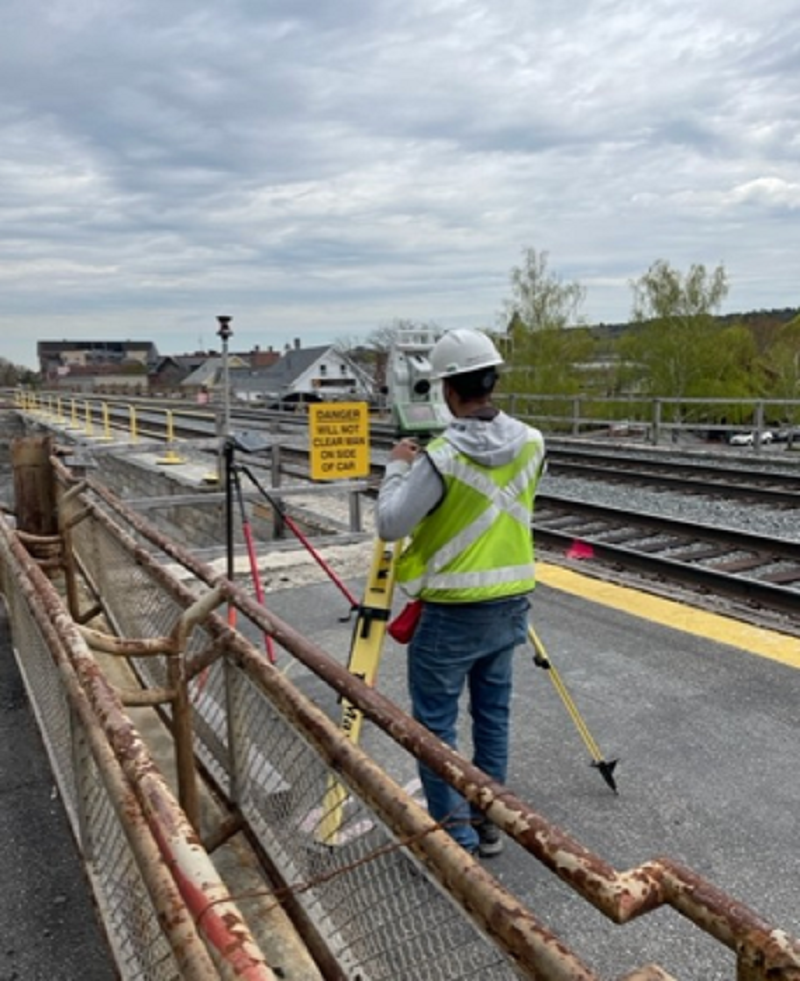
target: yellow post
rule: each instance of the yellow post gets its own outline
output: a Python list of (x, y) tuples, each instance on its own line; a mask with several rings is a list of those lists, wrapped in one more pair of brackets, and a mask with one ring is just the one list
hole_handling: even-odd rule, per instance
[(107, 403), (103, 401), (102, 406), (103, 434), (102, 439), (111, 441), (113, 437), (111, 434), (109, 408)]
[(85, 402), (85, 429), (86, 435), (90, 436), (93, 435), (93, 428), (91, 404), (88, 398)]
[(173, 414), (171, 410), (166, 410), (166, 417), (167, 451), (164, 457), (158, 459), (158, 463), (162, 465), (170, 465), (184, 463), (184, 459), (178, 455), (174, 448), (174, 439)]
[(130, 427), (130, 434), (131, 442), (136, 443), (138, 439), (137, 426), (137, 420), (136, 409), (134, 405), (130, 405), (129, 409)]

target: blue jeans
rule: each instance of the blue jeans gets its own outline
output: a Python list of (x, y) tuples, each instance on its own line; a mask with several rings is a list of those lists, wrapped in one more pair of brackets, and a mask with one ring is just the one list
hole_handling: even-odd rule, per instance
[[(453, 749), (457, 748), (457, 720), (460, 696), (466, 683), (469, 691), (469, 709), (472, 720), (473, 763), (495, 780), (504, 783), (507, 775), (513, 654), (515, 647), (526, 641), (529, 603), (525, 595), (496, 601), (471, 604), (450, 604), (424, 603), (423, 614), (408, 649), (408, 683), (414, 717)], [(453, 838), (470, 851), (477, 845), (478, 836), (474, 826), (475, 819), (466, 800), (421, 762), (419, 772), (431, 816), (444, 824)]]

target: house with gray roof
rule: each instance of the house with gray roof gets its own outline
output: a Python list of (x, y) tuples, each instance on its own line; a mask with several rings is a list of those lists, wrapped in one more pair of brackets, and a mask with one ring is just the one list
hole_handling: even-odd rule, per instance
[[(179, 387), (184, 396), (191, 397), (201, 393), (212, 393), (218, 390), (222, 386), (223, 364), (223, 358), (217, 354), (208, 357), (179, 383)], [(245, 359), (237, 355), (229, 355), (228, 360), (229, 375), (236, 369), (246, 369), (248, 365)]]
[(274, 365), (261, 369), (236, 369), (229, 372), (232, 397), (242, 400), (273, 404), (291, 403), (305, 401), (347, 400), (367, 400), (372, 396), (373, 384), (369, 375), (332, 345), (303, 348), (296, 343)]

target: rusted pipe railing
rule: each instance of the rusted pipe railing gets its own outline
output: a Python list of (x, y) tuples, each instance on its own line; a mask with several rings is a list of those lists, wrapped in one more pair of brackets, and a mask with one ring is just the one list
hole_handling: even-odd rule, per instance
[(178, 964), (185, 976), (202, 981), (215, 981), (219, 976), (206, 947), (200, 938), (188, 908), (168, 870), (140, 804), (97, 721), (86, 694), (78, 681), (63, 638), (43, 612), (41, 600), (32, 581), (20, 568), (17, 582), (31, 613), (48, 646), (58, 671), (72, 710), (76, 715), (109, 796), (127, 840), (137, 860), (137, 866), (153, 903), (160, 916), (160, 922)]
[(222, 601), (222, 591), (216, 587), (199, 599), (182, 614), (173, 631), (173, 653), (167, 661), (168, 682), (175, 692), (173, 704), (173, 735), (175, 743), (180, 802), (193, 827), (200, 833), (200, 812), (196, 769), (194, 760), (192, 710), (188, 691), (186, 663), (186, 652), (188, 638), (195, 626), (207, 617)]
[[(598, 981), (597, 977), (518, 901), (438, 826), (429, 815), (395, 784), (372, 759), (346, 739), (327, 715), (302, 696), (290, 682), (218, 615), (211, 615), (204, 626), (219, 643), (215, 649), (224, 650), (243, 665), (253, 682), (269, 691), (271, 699), (285, 717), (295, 722), (321, 755), (427, 866), (448, 892), (459, 900), (465, 911), (525, 969), (524, 975), (533, 979), (543, 976), (555, 981)], [(176, 580), (98, 507), (94, 517), (117, 535), (137, 563), (141, 565), (187, 609), (197, 601), (194, 593)], [(224, 579), (216, 583), (217, 595), (237, 602), (246, 596)], [(191, 675), (197, 674), (197, 664), (191, 663)], [(316, 648), (323, 659), (330, 660), (328, 655)], [(547, 973), (541, 976), (542, 965), (547, 965)]]
[(75, 624), (61, 603), (58, 594), (21, 545), (0, 521), (0, 533), (6, 537), (8, 547), (23, 572), (21, 585), (31, 608), (42, 607), (49, 622), (69, 652), (70, 662), (96, 716), (134, 790), (164, 859), (172, 871), (176, 885), (193, 916), (223, 978), (233, 981), (275, 981), (275, 975), (267, 964), (243, 918), (160, 773), (153, 763), (139, 734), (125, 714), (117, 695), (89, 653)]
[[(102, 487), (92, 482), (92, 490), (123, 517), (130, 526), (210, 586), (219, 586), (225, 596), (262, 630), (268, 633), (286, 650), (348, 700), (356, 705), (393, 739), (442, 776), (546, 866), (615, 923), (624, 923), (667, 904), (736, 953), (739, 967), (759, 978), (800, 979), (800, 944), (690, 870), (664, 857), (620, 873), (559, 829), (429, 733), (377, 691), (365, 685), (323, 651), (251, 599), (237, 586), (219, 578), (215, 571), (134, 514)], [(155, 566), (145, 551), (133, 543), (136, 559)], [(342, 765), (341, 746), (331, 764), (337, 769)], [(263, 665), (255, 672), (261, 677)], [(386, 821), (393, 826), (388, 811)], [(102, 508), (96, 514), (102, 521)]]
[(152, 706), (169, 703), (172, 709), (171, 724), (174, 745), (180, 804), (193, 827), (200, 833), (200, 809), (193, 749), (192, 708), (189, 700), (185, 662), (187, 640), (193, 628), (220, 604), (221, 598), (219, 589), (210, 591), (194, 603), (178, 620), (171, 636), (167, 638), (122, 639), (85, 627), (79, 627), (79, 633), (91, 648), (111, 655), (129, 659), (133, 657), (166, 656), (168, 687), (135, 691), (117, 690), (123, 705)]

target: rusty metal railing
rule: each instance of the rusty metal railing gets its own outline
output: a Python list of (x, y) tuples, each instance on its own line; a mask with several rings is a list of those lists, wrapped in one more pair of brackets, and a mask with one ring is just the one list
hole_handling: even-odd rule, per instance
[(2, 591), (9, 608), (14, 645), (23, 677), (47, 746), (54, 774), (77, 842), (83, 856), (120, 974), (124, 979), (227, 979), (248, 978), (275, 981), (274, 975), (133, 725), (124, 713), (116, 692), (103, 676), (55, 588), (5, 520), (0, 520), (0, 568)]
[[(217, 615), (210, 615), (190, 637), (184, 674), (188, 687), (196, 752), (231, 802), (231, 828), (243, 819), (284, 882), (287, 901), (297, 906), (313, 937), (310, 941), (347, 978), (415, 977), (421, 962), (430, 978), (518, 977), (517, 957), (529, 965), (521, 976), (535, 977), (531, 965), (545, 956), (553, 938), (473, 860), (367, 756), (344, 737), (337, 725), (262, 657), (261, 653)], [(108, 512), (103, 490), (94, 486), (86, 493), (64, 495), (64, 522), (83, 576), (101, 592), (105, 614), (122, 637), (154, 639), (172, 636), (176, 620), (198, 602), (198, 590), (182, 584), (138, 542), (136, 527), (121, 528)], [(352, 789), (339, 847), (330, 848), (321, 836), (327, 787), (333, 773)], [(167, 659), (154, 653), (139, 665), (149, 690), (165, 692), (170, 688)], [(211, 589), (245, 613), (249, 598), (224, 578)], [(422, 871), (413, 856), (427, 862), (431, 854), (450, 889), (445, 893)], [(483, 932), (499, 933), (490, 921), (498, 904), (509, 910), (499, 931), (508, 935), (503, 945), (488, 941)], [(478, 894), (482, 900), (477, 921), (453, 900), (458, 895), (470, 907)], [(174, 726), (176, 704), (163, 704)], [(223, 838), (222, 827), (211, 838)]]
[[(188, 689), (195, 750), (229, 799), (232, 817), (247, 824), (323, 944), (353, 977), (411, 977), (423, 951), (430, 977), (515, 976), (555, 979), (596, 977), (587, 967), (444, 833), (364, 752), (344, 739), (332, 719), (307, 699), (240, 634), (231, 630), (217, 613), (210, 613), (187, 641), (183, 673)], [(800, 980), (800, 944), (684, 866), (662, 857), (620, 873), (438, 741), (381, 694), (358, 681), (325, 652), (127, 508), (99, 484), (90, 481), (64, 500), (69, 537), (81, 572), (116, 631), (123, 637), (150, 638), (170, 636), (180, 615), (198, 601), (198, 591), (215, 590), (215, 598), (235, 606), (259, 632), (264, 632), (329, 686), (331, 691), (356, 705), (400, 746), (441, 774), (530, 853), (614, 923), (625, 923), (663, 906), (679, 912), (734, 953), (738, 981)], [(320, 848), (321, 802), (332, 771), (350, 789), (344, 848)], [(149, 687), (169, 688), (166, 657), (156, 655), (143, 662), (142, 676)], [(668, 978), (662, 969), (648, 964), (627, 978)], [(177, 579), (152, 552), (178, 563), (189, 583)], [(69, 472), (53, 461), (65, 488), (72, 482)]]

